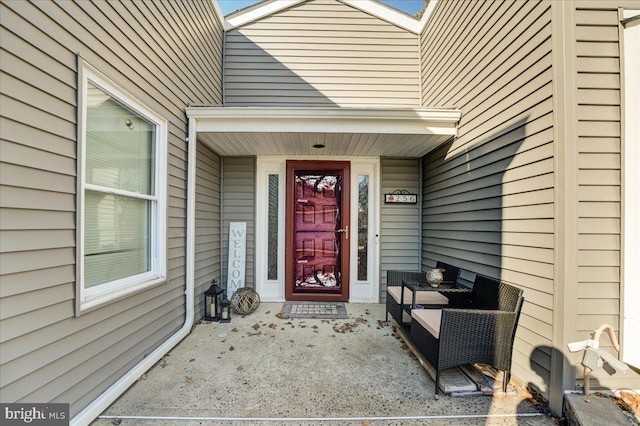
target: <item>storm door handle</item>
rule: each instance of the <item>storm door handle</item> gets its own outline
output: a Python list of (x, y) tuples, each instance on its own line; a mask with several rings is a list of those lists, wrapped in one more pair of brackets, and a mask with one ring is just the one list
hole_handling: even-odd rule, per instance
[(349, 236), (349, 228), (348, 224), (345, 228), (336, 230), (335, 232), (340, 233), (345, 233), (345, 239), (348, 240)]

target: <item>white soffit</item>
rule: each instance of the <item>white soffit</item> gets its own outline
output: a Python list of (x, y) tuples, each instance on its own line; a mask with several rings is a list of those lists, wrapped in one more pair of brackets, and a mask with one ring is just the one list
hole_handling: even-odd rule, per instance
[[(419, 34), (423, 27), (424, 19), (419, 21), (411, 16), (379, 2), (370, 0), (338, 0), (343, 3), (360, 10), (415, 34)], [(228, 15), (225, 21), (225, 32), (248, 24), (262, 18), (296, 5), (306, 0), (272, 0), (274, 1), (259, 3), (232, 14)], [(429, 11), (430, 7), (425, 12)]]

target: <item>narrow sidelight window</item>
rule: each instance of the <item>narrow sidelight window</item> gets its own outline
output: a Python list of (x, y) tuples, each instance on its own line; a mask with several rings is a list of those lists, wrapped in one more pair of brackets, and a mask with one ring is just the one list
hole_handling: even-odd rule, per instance
[(368, 276), (368, 271), (367, 267), (368, 261), (368, 253), (369, 215), (368, 211), (369, 205), (369, 175), (360, 175), (358, 178), (358, 242), (358, 275), (357, 279), (361, 281), (366, 281)]
[(269, 174), (269, 181), (268, 208), (268, 231), (267, 272), (267, 279), (272, 280), (278, 280), (278, 219), (279, 175), (275, 174)]

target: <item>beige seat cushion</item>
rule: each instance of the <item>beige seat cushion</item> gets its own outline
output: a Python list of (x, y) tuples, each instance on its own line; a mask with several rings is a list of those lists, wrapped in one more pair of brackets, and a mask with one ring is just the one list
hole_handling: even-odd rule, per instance
[(412, 319), (416, 321), (424, 328), (428, 331), (437, 339), (439, 338), (439, 334), (441, 323), (442, 313), (442, 309), (413, 309), (411, 315)]
[[(418, 291), (416, 294), (416, 304), (426, 305), (427, 304), (440, 304), (445, 305), (449, 303), (448, 298), (436, 291)], [(401, 296), (402, 286), (391, 286), (387, 288), (387, 293), (399, 304), (401, 300)], [(404, 290), (404, 304), (412, 304), (412, 291), (405, 287)]]

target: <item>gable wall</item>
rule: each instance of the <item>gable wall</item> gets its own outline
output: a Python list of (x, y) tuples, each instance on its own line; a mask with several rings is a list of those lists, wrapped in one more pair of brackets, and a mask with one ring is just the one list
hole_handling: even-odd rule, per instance
[(513, 361), (513, 373), (545, 390), (550, 378), (553, 330), (554, 282), (554, 183), (551, 46), (551, 10), (549, 1), (461, 2), (444, 0), (439, 2), (422, 35), (422, 105), (432, 107), (456, 107), (463, 111), (457, 139), (423, 157), (423, 209), (422, 256), (423, 268), (432, 267), (438, 259), (467, 270), (495, 277), (523, 288), (526, 301), (518, 328)]
[(418, 36), (335, 0), (310, 0), (227, 32), (225, 42), (225, 105), (230, 106), (287, 106), (294, 105), (317, 106), (382, 106), (419, 107), (419, 79)]
[[(185, 138), (188, 132), (184, 108), (189, 103), (221, 104), (222, 28), (210, 1), (170, 2), (42, 2), (12, 1), (0, 3), (2, 33), (1, 66), (1, 184), (0, 333), (0, 373), (2, 402), (43, 401), (71, 403), (72, 417), (181, 326), (184, 319), (185, 232), (187, 156)], [(169, 122), (168, 171), (168, 283), (75, 317), (75, 240), (77, 53)]]

